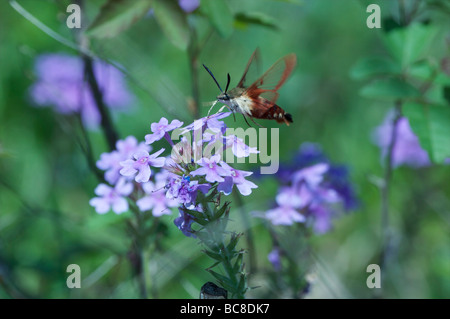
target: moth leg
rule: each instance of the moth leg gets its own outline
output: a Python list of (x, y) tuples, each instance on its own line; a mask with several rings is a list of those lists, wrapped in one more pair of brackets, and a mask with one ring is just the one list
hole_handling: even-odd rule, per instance
[(262, 128), (266, 128), (264, 126), (258, 123), (251, 117), (250, 118), (252, 121), (254, 123), (260, 127)]
[(252, 127), (247, 120), (246, 116), (245, 116), (243, 112), (242, 114), (245, 121), (249, 127)]
[(221, 112), (222, 112), (225, 107), (228, 108), (229, 111), (232, 112), (234, 120), (235, 121), (236, 121), (235, 114), (236, 113), (232, 111), (232, 110), (228, 105), (224, 104), (219, 110), (219, 111), (215, 113), (217, 114)]

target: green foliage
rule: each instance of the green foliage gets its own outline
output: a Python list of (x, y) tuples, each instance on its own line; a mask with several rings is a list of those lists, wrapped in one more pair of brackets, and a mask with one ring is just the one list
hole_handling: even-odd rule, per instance
[(351, 70), (350, 75), (355, 79), (372, 79), (372, 81), (361, 88), (360, 93), (363, 97), (379, 100), (400, 103), (403, 115), (409, 119), (413, 131), (418, 137), (422, 147), (427, 151), (431, 159), (437, 163), (441, 163), (450, 156), (450, 126), (449, 105), (441, 104), (448, 102), (446, 95), (446, 90), (449, 79), (437, 65), (436, 59), (429, 54), (438, 31), (437, 27), (431, 24), (427, 25), (419, 23), (414, 23), (406, 27), (399, 26), (385, 33), (382, 37), (385, 45), (393, 59), (386, 57), (376, 57), (364, 58), (357, 62)]
[(370, 98), (380, 99), (387, 100), (394, 100), (412, 98), (420, 96), (420, 92), (416, 88), (410, 84), (398, 78), (389, 78), (385, 79), (378, 79), (368, 84), (361, 89), (360, 94), (365, 97)]
[(235, 15), (234, 25), (236, 28), (245, 29), (250, 25), (254, 25), (266, 27), (277, 31), (278, 27), (277, 22), (270, 16), (264, 14), (260, 12), (242, 12)]
[(415, 103), (404, 103), (403, 110), (404, 115), (408, 117), (412, 128), (419, 138), (422, 146), (436, 163), (443, 163), (446, 158), (450, 158), (450, 109), (449, 105), (431, 105)]
[(202, 11), (208, 18), (210, 23), (215, 29), (222, 37), (226, 37), (230, 36), (233, 31), (233, 16), (231, 11), (228, 5), (225, 0), (201, 0), (201, 7)]
[(111, 38), (118, 35), (121, 32), (127, 29), (141, 18), (147, 14), (151, 7), (153, 0), (108, 0), (102, 7), (98, 15), (86, 31), (87, 35), (100, 38)]
[(352, 68), (350, 74), (351, 77), (356, 80), (360, 80), (370, 78), (375, 76), (392, 75), (396, 75), (401, 73), (401, 69), (397, 63), (386, 57), (379, 57), (375, 56), (371, 57), (363, 58), (356, 63)]
[(384, 37), (384, 41), (387, 48), (395, 59), (401, 64), (402, 68), (405, 68), (411, 64), (424, 57), (427, 53), (434, 38), (438, 30), (432, 25), (424, 25), (419, 23), (415, 23), (405, 28), (397, 28), (388, 33)]
[(189, 41), (189, 27), (187, 21), (186, 16), (178, 5), (176, 1), (170, 0), (153, 0), (153, 6), (155, 17), (162, 30), (165, 35), (174, 45), (183, 50), (187, 48)]

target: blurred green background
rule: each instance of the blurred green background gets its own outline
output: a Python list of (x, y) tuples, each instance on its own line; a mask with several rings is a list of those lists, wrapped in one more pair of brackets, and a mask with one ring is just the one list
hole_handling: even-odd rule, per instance
[[(189, 14), (188, 23), (195, 29), (200, 40), (211, 34), (198, 54), (198, 62), (209, 66), (223, 87), (228, 72), (233, 86), (237, 84), (249, 57), (256, 47), (260, 48), (264, 71), (279, 58), (291, 52), (297, 55), (298, 65), (280, 92), (279, 105), (294, 116), (294, 124), (288, 127), (269, 122), (262, 123), (267, 127), (280, 127), (280, 159), (286, 162), (304, 141), (318, 142), (332, 161), (348, 165), (361, 204), (357, 211), (335, 220), (333, 230), (326, 234), (309, 237), (315, 256), (314, 277), (309, 298), (371, 298), (378, 294), (366, 286), (367, 265), (378, 262), (382, 242), (380, 190), (375, 181), (384, 175), (379, 149), (371, 142), (371, 133), (394, 103), (363, 98), (358, 92), (365, 82), (352, 79), (349, 74), (355, 63), (366, 55), (389, 55), (380, 39), (384, 29), (369, 29), (366, 25), (368, 3), (379, 3), (383, 19), (397, 15), (399, 1), (320, 0), (310, 1), (229, 0), (225, 2), (232, 13), (258, 13), (268, 25), (235, 23), (230, 35), (220, 36), (202, 13)], [(22, 16), (5, 1), (0, 4), (0, 298), (34, 297), (45, 298), (134, 298), (139, 296), (127, 255), (131, 243), (124, 224), (130, 213), (98, 215), (88, 203), (98, 182), (90, 170), (77, 142), (81, 134), (76, 122), (47, 108), (34, 108), (27, 91), (35, 79), (33, 65), (35, 57), (42, 53), (55, 52), (78, 53), (49, 36)], [(392, 236), (388, 265), (382, 271), (384, 277), (383, 298), (450, 298), (450, 249), (449, 245), (450, 201), (450, 166), (436, 165), (428, 168), (414, 169), (402, 167), (394, 171), (390, 192), (390, 229)], [(122, 138), (132, 134), (142, 141), (153, 123), (165, 115), (169, 120), (177, 118), (188, 123), (194, 119), (191, 110), (192, 83), (188, 53), (169, 42), (151, 13), (113, 39), (92, 39), (89, 46), (99, 57), (117, 62), (127, 70), (129, 77), (128, 86), (138, 97), (130, 112), (112, 115)], [(200, 286), (213, 278), (203, 269), (208, 266), (195, 239), (184, 237), (172, 223), (178, 214), (175, 210), (172, 215), (161, 217), (168, 226), (161, 253), (150, 256), (151, 280), (159, 298), (197, 298)], [(75, 33), (65, 25), (68, 1), (20, 0), (20, 5), (51, 29), (72, 43), (76, 43)], [(264, 285), (264, 272), (272, 267), (266, 257), (272, 248), (269, 235), (258, 219), (251, 220), (260, 272), (249, 276), (249, 286)], [(260, 187), (244, 200), (243, 211), (266, 210), (277, 189), (275, 179), (267, 178), (256, 182)], [(429, 54), (441, 58), (446, 55), (445, 33), (450, 29), (448, 14), (435, 9), (425, 16), (440, 29)], [(198, 68), (199, 102), (213, 101), (219, 91), (208, 74)], [(66, 267), (74, 263), (80, 265), (82, 272), (82, 289), (68, 289)], [(88, 132), (96, 159), (108, 149), (101, 130)], [(92, 22), (104, 1), (85, 1), (83, 23)], [(240, 230), (243, 226), (237, 207), (230, 214), (235, 217), (229, 228)], [(247, 126), (240, 116), (235, 123), (231, 117), (226, 123), (232, 127)], [(258, 297), (258, 288), (249, 292), (248, 297)], [(200, 116), (206, 115), (208, 107), (200, 107)]]

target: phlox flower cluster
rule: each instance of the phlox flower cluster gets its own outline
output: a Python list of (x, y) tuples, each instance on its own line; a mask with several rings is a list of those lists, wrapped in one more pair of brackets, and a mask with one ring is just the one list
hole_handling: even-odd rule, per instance
[(305, 223), (313, 228), (316, 233), (324, 233), (330, 230), (332, 226), (332, 219), (341, 212), (351, 210), (357, 206), (357, 201), (348, 177), (348, 171), (345, 166), (333, 165), (323, 153), (318, 145), (309, 143), (304, 143), (294, 158), (293, 164), (283, 165), (277, 175), (281, 185), (276, 196), (276, 203), (274, 207), (265, 212), (262, 216), (275, 225), (291, 225), (295, 223)]
[[(177, 120), (170, 122), (164, 117), (158, 122), (152, 123), (150, 127), (151, 132), (145, 136), (145, 142), (138, 142), (135, 137), (130, 136), (123, 140), (117, 141), (116, 150), (108, 153), (102, 153), (97, 163), (97, 167), (104, 171), (104, 178), (109, 185), (102, 183), (95, 190), (96, 196), (89, 203), (96, 208), (97, 213), (105, 213), (111, 210), (119, 214), (129, 210), (129, 201), (134, 201), (141, 212), (151, 211), (155, 217), (172, 213), (171, 208), (179, 207), (179, 216), (175, 220), (176, 225), (186, 236), (193, 236), (191, 225), (194, 220), (189, 211), (202, 211), (202, 204), (197, 201), (199, 193), (206, 194), (213, 191), (227, 195), (231, 193), (234, 187), (244, 196), (248, 196), (257, 185), (246, 179), (252, 172), (245, 171), (234, 168), (223, 160), (224, 152), (228, 149), (237, 157), (246, 157), (258, 152), (257, 148), (252, 148), (245, 144), (243, 140), (236, 136), (226, 134), (227, 126), (222, 120), (231, 113), (219, 113), (195, 121), (191, 124), (184, 127), (182, 122)], [(164, 139), (172, 153), (164, 155), (166, 148), (161, 148), (155, 151), (153, 144)], [(172, 136), (180, 137), (178, 144), (173, 141)]]

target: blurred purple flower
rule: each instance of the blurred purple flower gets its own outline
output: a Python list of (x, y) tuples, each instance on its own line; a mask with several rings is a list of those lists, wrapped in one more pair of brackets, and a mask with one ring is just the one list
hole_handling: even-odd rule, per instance
[[(396, 137), (392, 155), (392, 166), (397, 167), (403, 165), (411, 166), (415, 168), (427, 166), (431, 164), (428, 154), (420, 145), (418, 138), (413, 132), (410, 126), (408, 119), (402, 116), (397, 123), (395, 130)], [(392, 136), (393, 122), (394, 112), (389, 112), (380, 126), (376, 128), (373, 134), (373, 140), (376, 145), (380, 147), (382, 160), (387, 155)]]
[(280, 271), (281, 269), (281, 253), (279, 248), (278, 247), (274, 247), (271, 252), (267, 255), (269, 261), (272, 265), (274, 267), (275, 271)]
[(309, 142), (305, 142), (300, 146), (299, 151), (294, 154), (291, 163), (285, 163), (281, 164), (278, 171), (276, 175), (281, 182), (285, 183), (289, 183), (293, 173), (302, 168), (318, 163), (328, 163), (329, 161), (318, 144)]
[(301, 185), (300, 188), (294, 187), (283, 187), (280, 191), (276, 197), (276, 201), (278, 206), (274, 208), (267, 211), (265, 215), (266, 218), (271, 221), (272, 224), (277, 225), (291, 225), (296, 222), (302, 223), (306, 220), (305, 216), (298, 210), (304, 207), (311, 201), (311, 194), (307, 190), (305, 185)]
[(188, 13), (189, 13), (195, 10), (199, 7), (200, 3), (200, 0), (178, 0), (179, 5), (182, 9), (184, 11)]
[(343, 199), (345, 211), (349, 211), (358, 208), (359, 203), (355, 195), (353, 187), (349, 181), (349, 173), (348, 168), (344, 165), (331, 165), (327, 173), (327, 179), (325, 183), (329, 188), (334, 190)]
[(113, 186), (121, 176), (119, 172), (122, 168), (120, 162), (131, 159), (133, 154), (141, 151), (145, 151), (147, 152), (151, 151), (151, 146), (146, 145), (142, 142), (138, 143), (137, 139), (133, 136), (128, 136), (126, 139), (117, 141), (116, 144), (116, 150), (109, 153), (102, 153), (99, 159), (96, 164), (98, 168), (105, 171), (105, 180)]
[(95, 197), (90, 200), (90, 205), (94, 207), (99, 214), (105, 214), (111, 209), (117, 214), (123, 213), (128, 210), (128, 203), (125, 197), (129, 195), (133, 190), (133, 186), (131, 183), (127, 183), (123, 178), (119, 180), (114, 188), (109, 186), (105, 184), (100, 184), (95, 188), (95, 193), (99, 197)]
[[(276, 206), (265, 213), (264, 217), (271, 221), (275, 225), (291, 225), (296, 222), (305, 222), (313, 227), (314, 231), (318, 233), (323, 233), (327, 231), (331, 228), (331, 221), (337, 214), (341, 210), (347, 211), (356, 208), (358, 203), (349, 179), (348, 169), (344, 166), (331, 164), (318, 145), (310, 143), (306, 143), (301, 146), (300, 150), (295, 157), (295, 163), (284, 166), (284, 171), (281, 175), (277, 175), (281, 183), (286, 185), (281, 187), (276, 197)], [(343, 208), (339, 210), (339, 204)]]
[(141, 211), (145, 211), (152, 210), (153, 216), (158, 217), (171, 214), (171, 210), (168, 208), (179, 206), (178, 202), (172, 199), (166, 197), (165, 185), (165, 181), (161, 179), (155, 183), (151, 182), (143, 183), (142, 187), (146, 195), (135, 202)]
[(148, 182), (151, 176), (151, 166), (156, 167), (160, 167), (164, 166), (165, 158), (161, 157), (157, 157), (165, 150), (164, 148), (151, 155), (147, 151), (143, 150), (135, 153), (133, 156), (134, 160), (130, 159), (120, 162), (123, 168), (120, 170), (120, 174), (127, 177), (133, 176), (138, 173), (135, 177), (135, 181), (139, 183), (143, 183)]
[[(35, 65), (35, 69), (37, 80), (30, 89), (30, 95), (32, 99), (37, 106), (53, 106), (57, 112), (64, 114), (72, 114), (76, 113), (80, 114), (85, 126), (89, 128), (95, 128), (100, 124), (101, 118), (96, 106), (90, 89), (84, 78), (84, 65), (82, 59), (79, 57), (66, 54), (42, 54), (36, 60)], [(115, 109), (126, 109), (132, 102), (134, 97), (126, 87), (124, 76), (119, 70), (103, 61), (96, 60), (93, 64), (94, 73), (100, 88), (103, 94), (103, 100), (108, 107)]]
[(324, 178), (324, 174), (329, 170), (329, 165), (324, 163), (320, 163), (315, 165), (308, 167), (302, 169), (293, 174), (292, 179), (293, 184), (297, 184), (301, 182), (306, 183), (309, 187), (313, 188), (320, 184)]

